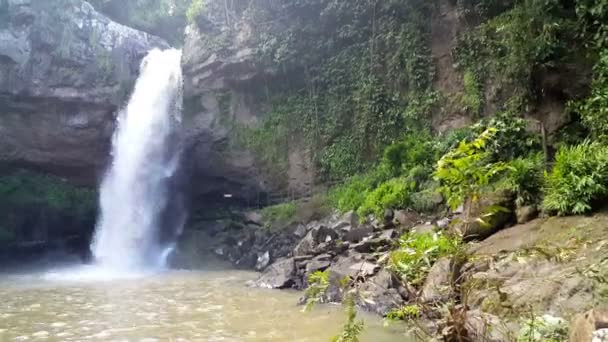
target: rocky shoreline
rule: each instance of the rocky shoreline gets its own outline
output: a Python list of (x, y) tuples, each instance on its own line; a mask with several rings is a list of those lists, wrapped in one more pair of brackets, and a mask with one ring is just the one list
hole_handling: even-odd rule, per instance
[[(398, 247), (399, 237), (405, 234), (437, 234), (452, 229), (458, 218), (458, 213), (432, 218), (409, 211), (387, 210), (382, 220), (361, 220), (353, 211), (340, 216), (336, 213), (308, 222), (291, 222), (281, 227), (269, 227), (259, 212), (248, 212), (231, 219), (200, 223), (192, 232), (204, 233), (206, 242), (203, 248), (240, 268), (260, 271), (260, 277), (248, 285), (265, 288), (305, 290), (309, 276), (317, 271), (329, 272), (330, 286), (321, 298), (321, 302), (341, 302), (343, 293), (337, 284), (346, 276), (356, 293), (355, 302), (359, 308), (383, 316), (406, 306), (416, 306), (421, 311), (413, 321), (419, 334), (448, 341), (464, 336), (472, 341), (514, 341), (530, 319), (535, 318), (567, 327), (570, 321), (570, 335), (603, 335), (604, 311), (596, 307), (602, 302), (603, 284), (593, 275), (603, 274), (605, 265), (601, 250), (608, 241), (605, 236), (608, 225), (608, 214), (601, 213), (591, 217), (540, 218), (499, 230), (484, 240), (464, 243), (462, 249), (466, 253), (441, 258), (433, 264), (423, 282), (417, 286), (399, 277), (389, 266), (390, 253)], [(590, 314), (600, 317), (597, 322), (584, 318), (592, 316), (580, 314), (595, 308)], [(590, 341), (578, 338), (572, 341)]]

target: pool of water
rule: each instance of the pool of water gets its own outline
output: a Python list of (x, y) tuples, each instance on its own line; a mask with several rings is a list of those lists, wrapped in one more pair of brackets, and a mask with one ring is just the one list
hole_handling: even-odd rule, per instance
[[(250, 272), (221, 269), (197, 271), (171, 271), (145, 274), (108, 274), (82, 266), (50, 271), (0, 274), (0, 341), (230, 341), (328, 341), (339, 332), (344, 321), (344, 310), (338, 305), (317, 306), (312, 312), (304, 312), (295, 304), (301, 293), (286, 291), (256, 289), (247, 287), (245, 283), (256, 276)], [(361, 341), (379, 342), (388, 341), (407, 341), (403, 326), (384, 327), (381, 318), (360, 314), (365, 323), (365, 332)]]

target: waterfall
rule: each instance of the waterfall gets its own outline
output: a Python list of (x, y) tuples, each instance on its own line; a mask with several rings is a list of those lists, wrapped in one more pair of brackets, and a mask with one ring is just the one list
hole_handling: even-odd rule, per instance
[(181, 51), (172, 49), (163, 51), (155, 49), (146, 56), (140, 65), (140, 74), (127, 106), (117, 115), (117, 128), (112, 141), (112, 162), (100, 186), (100, 212), (91, 249), (96, 263), (105, 268), (126, 270), (156, 267), (163, 266), (172, 241), (162, 241), (166, 230), (176, 231), (181, 228), (181, 223), (174, 223), (175, 227), (167, 227), (166, 215), (171, 201), (173, 178), (178, 167), (180, 157), (179, 130), (181, 123), (182, 81), (180, 61)]

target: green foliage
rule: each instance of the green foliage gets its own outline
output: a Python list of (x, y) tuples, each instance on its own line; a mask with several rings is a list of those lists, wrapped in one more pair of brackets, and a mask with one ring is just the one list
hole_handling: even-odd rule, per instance
[(314, 306), (316, 304), (321, 301), (323, 296), (326, 292), (330, 284), (329, 279), (329, 271), (317, 271), (310, 274), (307, 280), (308, 286), (305, 291), (305, 297), (307, 298), (306, 305), (303, 311), (310, 311)]
[[(576, 18), (571, 6), (560, 0), (485, 1), (460, 0), (463, 6), (472, 12), (483, 12), (477, 14), (495, 16), (484, 22), (475, 29), (463, 35), (455, 51), (459, 64), (481, 84), (492, 84), (500, 98), (496, 99), (497, 104), (504, 105), (502, 109), (519, 111), (524, 109), (534, 98), (533, 79), (535, 69), (550, 67), (570, 58), (577, 52), (578, 41), (575, 34)], [(508, 102), (508, 98), (519, 98), (517, 102)]]
[(421, 307), (415, 303), (410, 305), (406, 305), (402, 307), (394, 309), (388, 312), (386, 316), (386, 320), (390, 322), (391, 321), (401, 321), (405, 320), (416, 319), (420, 317), (422, 313)]
[(466, 110), (475, 115), (480, 114), (482, 107), (483, 103), (483, 99), (481, 91), (481, 87), (478, 80), (474, 73), (470, 71), (466, 71), (463, 78), (464, 82), (465, 93), (463, 99), (463, 104)]
[(206, 7), (205, 1), (203, 0), (192, 0), (192, 1), (186, 12), (186, 17), (188, 21), (190, 24), (195, 23), (197, 18), (205, 11)]
[(579, 214), (590, 211), (595, 201), (605, 198), (608, 193), (608, 146), (593, 142), (586, 141), (580, 145), (561, 148), (557, 153), (554, 166), (550, 173), (545, 178), (546, 183), (545, 196), (543, 205), (546, 210), (556, 212), (560, 215)]
[(447, 200), (448, 205), (454, 209), (466, 201), (477, 201), (482, 192), (488, 188), (506, 168), (505, 162), (493, 162), (487, 147), (495, 137), (497, 132), (496, 128), (488, 128), (475, 139), (469, 142), (462, 140), (456, 148), (443, 156), (437, 163), (437, 168), (434, 174), (435, 179), (441, 183), (440, 191)]
[(337, 336), (332, 339), (333, 342), (358, 342), (360, 341), (359, 337), (365, 327), (363, 321), (357, 321), (357, 311), (355, 305), (354, 300), (351, 295), (347, 295), (345, 300), (347, 320), (340, 335)]
[(346, 212), (350, 210), (356, 210), (364, 203), (369, 190), (374, 186), (370, 176), (368, 175), (363, 176), (359, 175), (360, 176), (354, 176), (346, 181), (343, 185), (338, 186), (332, 189), (329, 194), (330, 200), (335, 208), (342, 212)]
[(408, 283), (416, 286), (422, 284), (431, 267), (439, 258), (454, 254), (457, 250), (458, 240), (439, 233), (424, 233), (420, 234), (414, 233), (405, 233), (399, 240), (399, 248), (391, 253), (389, 259), (389, 268), (395, 272), (400, 278)]
[(75, 187), (60, 179), (49, 176), (36, 174), (24, 171), (20, 171), (12, 174), (0, 177), (0, 205), (5, 206), (20, 206), (31, 205), (48, 206), (53, 209), (58, 210), (69, 210), (79, 213), (83, 213), (95, 208), (95, 193), (88, 189)]
[(372, 191), (368, 193), (363, 202), (357, 211), (360, 217), (364, 217), (370, 214), (373, 214), (377, 217), (381, 217), (385, 209), (394, 209), (407, 207), (410, 202), (410, 195), (412, 191), (416, 186), (415, 182), (410, 182), (406, 179), (402, 178), (395, 178), (383, 183), (382, 183)]
[(266, 225), (269, 227), (273, 227), (286, 224), (293, 219), (297, 212), (297, 207), (296, 202), (287, 202), (263, 208), (261, 211), (262, 216)]
[(481, 121), (472, 127), (474, 132), (481, 134), (488, 128), (497, 129), (493, 138), (487, 142), (487, 148), (492, 154), (492, 159), (506, 161), (514, 158), (526, 156), (541, 150), (541, 141), (540, 134), (532, 134), (527, 129), (527, 123), (525, 119), (515, 116), (509, 112), (502, 112), (497, 114), (489, 119)]
[(505, 176), (500, 182), (499, 187), (508, 190), (516, 195), (516, 204), (521, 205), (525, 205), (536, 204), (542, 191), (543, 185), (543, 180), (544, 162), (542, 154), (538, 153), (524, 158), (517, 158), (508, 162), (507, 165), (508, 171)]
[(516, 342), (565, 342), (569, 340), (569, 331), (567, 323), (562, 319), (549, 316), (542, 316), (540, 317), (533, 317), (524, 321), (518, 337)]

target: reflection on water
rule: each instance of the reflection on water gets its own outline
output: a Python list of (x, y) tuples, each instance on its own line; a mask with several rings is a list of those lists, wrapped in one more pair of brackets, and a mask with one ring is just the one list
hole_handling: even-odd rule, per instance
[[(13, 275), (0, 275), (0, 341), (261, 341), (327, 341), (339, 331), (345, 316), (339, 306), (319, 306), (311, 313), (303, 313), (295, 304), (300, 294), (293, 292), (253, 289), (248, 288), (243, 284), (255, 275), (248, 272), (219, 270), (209, 271), (173, 271), (152, 275), (141, 274), (137, 277), (93, 279), (92, 270), (80, 269), (72, 277), (68, 271)], [(381, 319), (364, 315), (366, 331), (362, 341), (403, 341), (403, 327), (383, 328)]]

